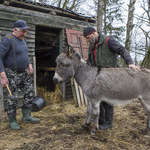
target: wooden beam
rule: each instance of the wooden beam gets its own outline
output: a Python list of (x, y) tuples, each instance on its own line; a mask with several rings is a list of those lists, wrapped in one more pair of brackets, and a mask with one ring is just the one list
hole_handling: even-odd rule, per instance
[(52, 67), (39, 67), (36, 69), (40, 70), (47, 71), (55, 71), (56, 68)]
[(47, 47), (36, 48), (36, 53), (38, 51), (43, 52), (41, 51), (45, 52), (46, 50), (49, 51), (52, 49), (52, 46), (50, 47), (51, 46)]
[(37, 92), (36, 83), (36, 57), (34, 55), (33, 60), (33, 66), (34, 72), (33, 76), (34, 80), (34, 86), (35, 96), (37, 96)]

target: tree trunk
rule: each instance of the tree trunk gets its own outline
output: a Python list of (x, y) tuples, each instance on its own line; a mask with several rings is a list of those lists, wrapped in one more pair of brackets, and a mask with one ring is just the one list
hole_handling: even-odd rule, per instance
[[(141, 67), (149, 68), (150, 70), (150, 41), (149, 32), (146, 32), (144, 29), (140, 28), (143, 32), (145, 36), (146, 41), (145, 44), (145, 50), (147, 50), (147, 53), (143, 60), (141, 64)], [(149, 23), (150, 25), (150, 12), (149, 14), (150, 10), (150, 0), (146, 1), (148, 2), (148, 9), (146, 9), (148, 10), (144, 9), (147, 14)]]
[(144, 59), (141, 64), (141, 67), (149, 68), (150, 70), (150, 45), (147, 53)]
[(102, 33), (102, 28), (103, 14), (103, 9), (104, 1), (102, 0), (98, 0), (98, 4), (97, 13), (97, 31), (101, 33)]

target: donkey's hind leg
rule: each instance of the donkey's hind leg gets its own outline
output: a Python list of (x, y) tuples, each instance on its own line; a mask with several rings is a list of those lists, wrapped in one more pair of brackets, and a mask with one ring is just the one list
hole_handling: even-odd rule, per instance
[(147, 126), (145, 132), (145, 134), (148, 134), (150, 130), (150, 112), (148, 112), (147, 115)]
[(139, 99), (143, 107), (146, 112), (147, 116), (147, 126), (144, 132), (145, 134), (149, 134), (148, 133), (150, 130), (150, 100), (149, 102), (150, 97), (146, 97), (148, 96), (142, 98), (141, 96)]

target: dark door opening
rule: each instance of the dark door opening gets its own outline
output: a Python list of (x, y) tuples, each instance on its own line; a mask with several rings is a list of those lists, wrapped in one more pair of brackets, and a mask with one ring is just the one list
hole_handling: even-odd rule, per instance
[(56, 64), (56, 59), (59, 54), (59, 36), (60, 30), (58, 29), (46, 27), (41, 26), (37, 26), (36, 29), (36, 38), (35, 47), (36, 65), (36, 78), (37, 76), (36, 82), (37, 86), (43, 87), (46, 88), (47, 91), (55, 91), (55, 83), (53, 82), (53, 78), (55, 70)]

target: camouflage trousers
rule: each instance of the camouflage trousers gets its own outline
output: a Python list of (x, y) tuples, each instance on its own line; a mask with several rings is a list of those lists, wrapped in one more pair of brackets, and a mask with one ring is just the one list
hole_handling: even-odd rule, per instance
[(24, 98), (22, 108), (30, 109), (32, 104), (32, 100), (35, 95), (33, 86), (32, 81), (30, 76), (26, 71), (22, 73), (20, 73), (16, 71), (12, 70), (8, 68), (5, 69), (5, 70), (7, 77), (9, 81), (9, 87), (11, 91), (13, 96), (15, 96), (15, 98), (16, 99), (12, 100), (8, 97), (7, 101), (8, 105), (8, 116), (16, 115), (16, 112), (18, 100), (18, 91), (19, 89), (23, 92), (24, 96)]

